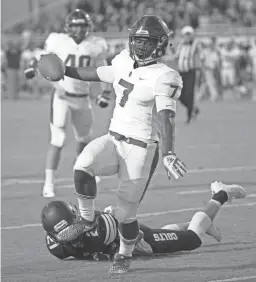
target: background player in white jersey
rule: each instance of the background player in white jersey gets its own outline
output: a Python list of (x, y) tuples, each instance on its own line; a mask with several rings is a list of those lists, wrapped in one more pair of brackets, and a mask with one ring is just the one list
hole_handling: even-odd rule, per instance
[[(77, 143), (77, 156), (91, 140), (92, 112), (92, 108), (89, 97), (90, 91), (90, 83), (67, 77), (63, 80), (53, 83), (54, 88), (54, 92), (51, 105), (51, 118), (50, 122), (51, 136), (51, 140), (46, 159), (45, 182), (43, 192), (43, 197), (51, 197), (55, 196), (54, 189), (54, 184), (55, 172), (58, 166), (62, 149), (66, 135), (65, 131), (69, 113), (71, 117), (71, 121)], [(105, 56), (107, 49), (107, 42), (102, 38), (90, 36), (91, 21), (89, 15), (79, 9), (69, 14), (66, 19), (65, 33), (51, 33), (46, 41), (45, 53), (55, 53), (64, 61), (67, 66), (78, 67), (106, 65)], [(102, 94), (97, 101), (100, 107), (107, 107), (110, 93), (110, 85), (103, 84)]]
[(221, 68), (221, 72), (222, 86), (226, 89), (228, 89), (233, 90), (236, 85), (237, 81), (236, 80), (236, 70), (235, 68), (236, 62), (239, 56), (239, 50), (235, 47), (235, 43), (232, 38), (227, 44), (226, 48), (222, 49), (221, 52), (221, 63), (222, 61)]
[(109, 175), (118, 174), (119, 184), (117, 195), (117, 206), (115, 215), (118, 221), (118, 228), (120, 239), (120, 248), (108, 273), (115, 274), (127, 272), (131, 263), (132, 254), (139, 232), (139, 225), (136, 217), (138, 205), (143, 198), (158, 161), (158, 152), (159, 132), (161, 136), (161, 145), (163, 161), (168, 177), (179, 179), (186, 173), (186, 167), (176, 156), (174, 152), (174, 121), (176, 109), (176, 100), (180, 96), (182, 85), (182, 80), (178, 72), (157, 61), (165, 54), (168, 43), (168, 28), (161, 18), (154, 16), (144, 16), (133, 25), (129, 37), (129, 50), (124, 50), (113, 59), (111, 66), (79, 68), (66, 67), (65, 75), (87, 81), (102, 81), (112, 83), (116, 94), (116, 103), (108, 134), (94, 140), (86, 146), (78, 158), (74, 167), (74, 182), (81, 216), (87, 221), (88, 225), (93, 225), (95, 218), (94, 200), (97, 191), (94, 175)]

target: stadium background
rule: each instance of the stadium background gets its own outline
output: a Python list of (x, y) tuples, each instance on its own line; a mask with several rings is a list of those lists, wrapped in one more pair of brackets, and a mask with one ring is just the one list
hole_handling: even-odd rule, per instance
[[(182, 222), (190, 220), (192, 214), (210, 198), (209, 183), (215, 179), (230, 183), (236, 182), (244, 186), (248, 192), (248, 198), (225, 206), (216, 220), (224, 236), (223, 242), (220, 246), (207, 237), (204, 246), (198, 250), (169, 256), (137, 261), (133, 263), (131, 272), (119, 281), (208, 282), (256, 281), (255, 198), (256, 170), (255, 161), (256, 157), (255, 148), (256, 139), (255, 124), (256, 120), (254, 96), (243, 99), (231, 99), (217, 104), (206, 100), (201, 106), (202, 112), (197, 121), (189, 126), (184, 125), (185, 110), (178, 104), (176, 143), (176, 152), (187, 165), (189, 174), (180, 182), (168, 181), (160, 164), (149, 191), (139, 210), (139, 219), (151, 226), (159, 226), (172, 222)], [(8, 100), (2, 93), (2, 129), (1, 179), (2, 271), (2, 281), (92, 281), (97, 282), (110, 281), (106, 275), (110, 263), (102, 263), (100, 267), (95, 263), (88, 263), (71, 260), (64, 262), (56, 260), (48, 254), (44, 244), (44, 236), (40, 223), (40, 213), (47, 200), (39, 196), (43, 183), (45, 153), (47, 149), (48, 132), (49, 100), (48, 89), (40, 100), (34, 92), (27, 93), (26, 89), (20, 91), (19, 101)], [(197, 36), (206, 41), (211, 35), (216, 35), (220, 43), (232, 38), (237, 42), (249, 40), (251, 46), (255, 48), (255, 0), (227, 0), (161, 1), (95, 0), (86, 2), (96, 4), (88, 10), (95, 24), (95, 32), (104, 36), (110, 45), (110, 57), (125, 45), (128, 26), (142, 13), (165, 13), (164, 18), (175, 31), (176, 35), (173, 40), (179, 41), (180, 28), (186, 24), (191, 24), (191, 11), (199, 17), (192, 17), (200, 25), (196, 29)], [(1, 50), (7, 51), (9, 43), (16, 44), (17, 48), (24, 49), (31, 40), (41, 47), (50, 31), (60, 31), (65, 17), (70, 10), (87, 1), (13, 0), (2, 0), (2, 32)], [(67, 141), (58, 176), (58, 199), (76, 203), (76, 199), (73, 192), (72, 171), (75, 144), (69, 127)], [(115, 177), (103, 179), (99, 187), (100, 194), (96, 204), (100, 209), (114, 202), (115, 192), (117, 182)], [(106, 132), (114, 102), (110, 107), (104, 110), (94, 106), (96, 120), (93, 128), (94, 138)], [(117, 17), (127, 19), (119, 24)], [(107, 8), (99, 9), (100, 3)], [(23, 77), (21, 69), (19, 75)]]

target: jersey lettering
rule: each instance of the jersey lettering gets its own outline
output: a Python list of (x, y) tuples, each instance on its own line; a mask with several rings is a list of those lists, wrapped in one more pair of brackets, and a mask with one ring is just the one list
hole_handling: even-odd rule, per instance
[(76, 56), (75, 54), (69, 54), (66, 59), (64, 63), (69, 66), (74, 67), (85, 67), (90, 65), (91, 57), (87, 55)]
[(122, 107), (124, 107), (126, 103), (128, 100), (128, 96), (132, 91), (134, 87), (134, 84), (131, 83), (123, 79), (120, 79), (119, 84), (120, 85), (124, 87), (126, 89), (123, 92), (123, 98), (122, 96), (120, 103), (118, 104)]
[(51, 250), (57, 247), (58, 245), (59, 247), (59, 243), (55, 242), (51, 237), (47, 235), (46, 238), (47, 245), (50, 250)]
[(179, 87), (180, 86), (174, 85), (171, 84), (170, 87), (174, 89), (172, 95), (171, 93), (171, 98), (174, 98), (177, 91)]
[(157, 233), (153, 234), (153, 236), (156, 242), (157, 241), (165, 241), (178, 240), (178, 238), (176, 234), (174, 233)]

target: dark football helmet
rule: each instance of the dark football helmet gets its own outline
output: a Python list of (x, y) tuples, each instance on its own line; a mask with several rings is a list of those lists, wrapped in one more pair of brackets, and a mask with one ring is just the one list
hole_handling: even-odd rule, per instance
[(62, 230), (68, 226), (72, 225), (75, 221), (77, 216), (75, 211), (73, 207), (69, 205), (62, 201), (52, 201), (44, 207), (42, 211), (41, 216), (42, 225), (45, 231), (49, 234), (56, 235)]
[(76, 10), (72, 12), (66, 17), (65, 22), (65, 32), (71, 37), (72, 37), (77, 44), (81, 43), (88, 36), (92, 26), (92, 22), (89, 15), (82, 10), (80, 9), (76, 9)]
[(41, 216), (42, 225), (47, 234), (60, 243), (69, 243), (74, 244), (80, 241), (84, 233), (89, 231), (95, 228), (95, 223), (90, 223), (81, 217), (78, 212), (76, 207), (69, 205), (62, 201), (52, 201), (44, 207), (42, 211)]
[(146, 15), (137, 21), (136, 21), (130, 31), (129, 38), (129, 45), (130, 55), (132, 59), (138, 62), (147, 63), (152, 62), (165, 55), (169, 40), (169, 36), (172, 32), (168, 28), (165, 22), (159, 17), (152, 15)]

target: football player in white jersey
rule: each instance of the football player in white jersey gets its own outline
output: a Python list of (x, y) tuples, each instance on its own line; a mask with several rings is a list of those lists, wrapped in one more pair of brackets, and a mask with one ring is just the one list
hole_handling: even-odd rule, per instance
[[(53, 82), (54, 92), (51, 105), (51, 113), (50, 122), (51, 138), (50, 145), (46, 159), (45, 182), (43, 189), (43, 197), (55, 197), (54, 185), (55, 173), (58, 166), (62, 149), (66, 135), (66, 128), (68, 116), (70, 114), (75, 137), (77, 142), (77, 155), (79, 155), (83, 149), (91, 140), (91, 128), (93, 120), (92, 115), (92, 106), (89, 98), (90, 88), (90, 83), (67, 77), (59, 82)], [(106, 65), (105, 56), (108, 47), (105, 39), (97, 37), (90, 36), (91, 21), (89, 15), (82, 10), (78, 9), (69, 14), (66, 19), (65, 29), (65, 33), (51, 33), (45, 43), (45, 48), (44, 53), (55, 53), (64, 61), (66, 65), (73, 67), (97, 66)], [(102, 83), (102, 94), (98, 96), (97, 102), (100, 107), (107, 107), (110, 94), (110, 85)], [(26, 71), (27, 78), (33, 76), (36, 69), (32, 67)]]
[(65, 75), (74, 78), (87, 81), (103, 81), (113, 84), (116, 96), (116, 103), (108, 134), (94, 140), (86, 146), (78, 158), (74, 167), (74, 177), (75, 187), (80, 212), (82, 217), (86, 220), (88, 225), (93, 224), (95, 217), (94, 201), (97, 191), (94, 175), (101, 175), (105, 176), (117, 174), (119, 179), (119, 185), (117, 193), (117, 200), (116, 217), (118, 221), (118, 229), (120, 237), (120, 248), (109, 271), (110, 274), (118, 274), (127, 272), (131, 263), (132, 254), (139, 232), (139, 225), (136, 217), (138, 205), (143, 198), (158, 162), (159, 155), (158, 144), (160, 135), (163, 162), (169, 178), (181, 179), (186, 172), (185, 164), (178, 159), (174, 152), (174, 140), (176, 101), (180, 95), (182, 87), (182, 80), (178, 72), (159, 62), (160, 58), (165, 54), (168, 43), (169, 29), (162, 19), (156, 16), (144, 16), (133, 25), (129, 37), (129, 50), (124, 50), (113, 59), (111, 66), (76, 68), (66, 66)]

